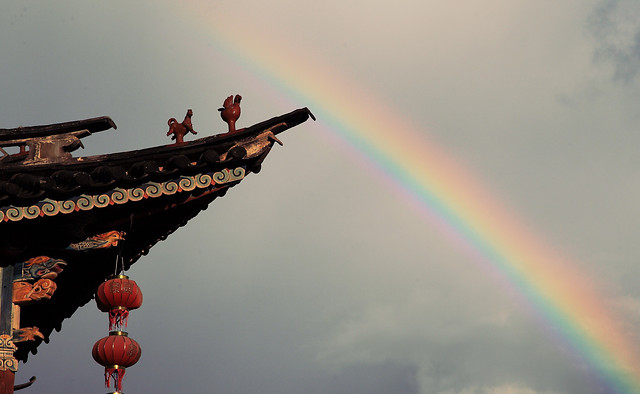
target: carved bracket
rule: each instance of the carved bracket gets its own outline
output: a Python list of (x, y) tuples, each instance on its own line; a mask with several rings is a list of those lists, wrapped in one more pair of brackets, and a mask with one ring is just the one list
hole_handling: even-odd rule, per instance
[(13, 334), (13, 342), (16, 343), (27, 341), (34, 341), (36, 338), (45, 339), (44, 335), (39, 331), (38, 327), (22, 327), (24, 328), (14, 329)]
[(67, 264), (64, 260), (52, 258), (47, 256), (38, 256), (21, 263), (18, 263), (14, 271), (14, 281), (29, 281), (41, 279), (55, 279)]
[(40, 279), (33, 284), (23, 281), (13, 283), (13, 303), (21, 306), (30, 304), (41, 299), (50, 299), (57, 288), (56, 283), (49, 279)]
[(71, 244), (66, 248), (69, 249), (79, 251), (108, 248), (117, 246), (119, 241), (124, 240), (125, 232), (117, 231), (111, 231), (106, 233), (101, 234), (90, 237), (83, 241), (76, 243)]

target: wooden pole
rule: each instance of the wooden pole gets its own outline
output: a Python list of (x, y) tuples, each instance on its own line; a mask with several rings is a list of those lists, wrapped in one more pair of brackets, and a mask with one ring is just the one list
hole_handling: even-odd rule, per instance
[(0, 390), (0, 394), (14, 394), (15, 372), (17, 371), (18, 363), (14, 356), (14, 352), (16, 348), (12, 341), (13, 329), (13, 273), (14, 269), (13, 264), (0, 268), (1, 281), (0, 296)]
[(5, 371), (0, 371), (0, 394), (14, 394), (15, 373), (11, 371), (7, 370)]

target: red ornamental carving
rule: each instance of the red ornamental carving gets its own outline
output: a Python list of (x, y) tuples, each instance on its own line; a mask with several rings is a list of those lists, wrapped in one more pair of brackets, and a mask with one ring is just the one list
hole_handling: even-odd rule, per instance
[(126, 327), (129, 313), (129, 311), (140, 307), (142, 303), (142, 294), (136, 282), (123, 275), (119, 275), (104, 282), (99, 286), (96, 292), (96, 301), (98, 309), (109, 314), (109, 330), (113, 330), (116, 327), (122, 326)]
[(118, 331), (110, 332), (110, 335), (99, 340), (93, 345), (92, 356), (96, 362), (105, 367), (105, 386), (109, 389), (111, 380), (113, 380), (116, 392), (120, 391), (122, 387), (122, 382), (127, 368), (137, 363), (141, 355), (141, 349), (138, 343), (134, 340), (128, 337), (126, 333)]
[(235, 125), (241, 114), (240, 101), (241, 103), (242, 98), (240, 95), (236, 95), (235, 98), (232, 96), (228, 96), (223, 103), (223, 107), (218, 109), (220, 112), (223, 120), (228, 123), (228, 132), (231, 133), (237, 131)]

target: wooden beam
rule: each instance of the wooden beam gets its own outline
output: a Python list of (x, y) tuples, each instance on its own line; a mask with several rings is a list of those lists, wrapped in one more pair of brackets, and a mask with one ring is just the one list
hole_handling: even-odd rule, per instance
[(7, 370), (5, 371), (0, 371), (0, 394), (14, 394), (15, 373), (11, 371)]
[(46, 137), (55, 135), (64, 134), (86, 130), (88, 135), (93, 133), (117, 128), (114, 122), (108, 117), (99, 117), (90, 119), (38, 126), (21, 127), (10, 129), (0, 129), (0, 142)]
[(0, 284), (0, 363), (0, 394), (14, 394), (15, 373), (17, 370), (18, 363), (14, 356), (15, 346), (12, 341), (13, 319), (13, 281), (14, 265), (9, 265), (5, 267), (0, 267), (0, 273), (1, 277)]

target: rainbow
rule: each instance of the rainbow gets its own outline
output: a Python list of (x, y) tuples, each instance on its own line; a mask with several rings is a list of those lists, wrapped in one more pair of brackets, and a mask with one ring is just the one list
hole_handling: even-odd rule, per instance
[(294, 52), (279, 39), (277, 47), (263, 40), (264, 32), (253, 31), (245, 24), (238, 28), (228, 25), (212, 12), (189, 13), (188, 19), (196, 22), (202, 37), (260, 80), (277, 87), (279, 94), (297, 104), (310, 107), (331, 138), (349, 153), (356, 152), (376, 173), (380, 173), (402, 190), (406, 198), (435, 225), (498, 274), (513, 292), (526, 303), (550, 333), (570, 349), (572, 354), (587, 366), (587, 377), (597, 384), (603, 392), (640, 393), (640, 359), (637, 354), (637, 347), (618, 325), (623, 321), (607, 308), (593, 283), (569, 260), (547, 246), (522, 225), (515, 214), (506, 210), (475, 178), (440, 147), (429, 141), (398, 113), (329, 66), (307, 52), (301, 60), (299, 48)]

